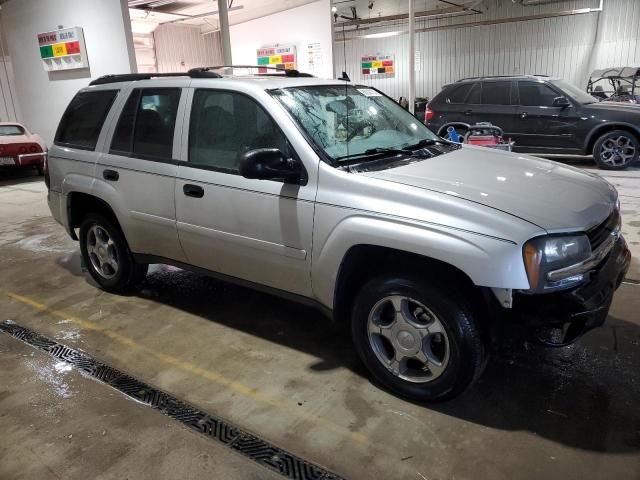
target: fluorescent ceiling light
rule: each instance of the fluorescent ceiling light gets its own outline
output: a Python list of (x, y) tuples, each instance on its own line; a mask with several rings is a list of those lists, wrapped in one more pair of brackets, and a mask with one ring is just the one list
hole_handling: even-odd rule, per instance
[(384, 38), (399, 35), (404, 32), (398, 31), (393, 31), (391, 32), (385, 32), (370, 34), (364, 35), (360, 38)]

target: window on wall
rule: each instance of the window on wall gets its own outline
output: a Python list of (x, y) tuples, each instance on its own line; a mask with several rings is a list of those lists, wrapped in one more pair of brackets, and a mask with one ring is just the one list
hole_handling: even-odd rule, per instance
[(180, 95), (180, 88), (154, 88), (152, 89), (134, 89), (131, 94), (121, 113), (113, 138), (111, 146), (111, 153), (125, 155), (147, 159), (168, 160), (172, 158), (172, 150), (175, 124)]
[(560, 95), (545, 84), (537, 82), (520, 81), (518, 82), (519, 98), (519, 104), (523, 106), (544, 106), (549, 107), (553, 106), (554, 99)]
[(55, 143), (75, 148), (94, 150), (101, 130), (107, 115), (117, 95), (118, 90), (100, 90), (88, 92), (80, 92), (73, 98), (62, 117), (55, 138)]
[(511, 81), (495, 81), (493, 82), (482, 82), (481, 99), (481, 103), (485, 105), (510, 105), (510, 91)]
[(202, 89), (195, 91), (191, 113), (189, 140), (189, 161), (196, 165), (204, 166), (230, 173), (237, 173), (240, 156), (246, 151), (259, 148), (278, 148), (288, 156), (292, 153), (284, 135), (273, 120), (256, 101), (246, 95), (227, 91)]

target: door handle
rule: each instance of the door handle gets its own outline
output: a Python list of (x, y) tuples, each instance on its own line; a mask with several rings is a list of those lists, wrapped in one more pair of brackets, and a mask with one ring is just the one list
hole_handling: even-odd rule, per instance
[(119, 177), (119, 173), (114, 170), (106, 169), (104, 170), (103, 171), (103, 177), (105, 180), (114, 181), (118, 181)]
[(204, 196), (204, 189), (201, 187), (197, 185), (190, 184), (187, 184), (183, 185), (183, 191), (186, 196), (194, 197), (196, 198), (200, 198)]
[(474, 112), (470, 109), (465, 111), (462, 113), (465, 115), (470, 115)]
[(522, 112), (520, 116), (521, 116), (522, 119), (526, 119), (528, 117), (528, 113), (526, 112)]

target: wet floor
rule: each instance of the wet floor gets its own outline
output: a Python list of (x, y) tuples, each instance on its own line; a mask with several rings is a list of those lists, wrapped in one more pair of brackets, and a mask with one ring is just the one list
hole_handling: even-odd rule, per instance
[[(254, 432), (279, 446), (350, 478), (403, 479), (640, 478), (640, 286), (627, 282), (618, 290), (608, 323), (568, 349), (546, 351), (525, 341), (517, 331), (509, 332), (510, 344), (496, 353), (479, 383), (464, 396), (445, 404), (424, 406), (400, 400), (370, 383), (345, 334), (312, 309), (169, 267), (155, 267), (138, 294), (118, 297), (96, 289), (82, 272), (76, 243), (68, 239), (46, 210), (42, 183), (35, 181), (0, 186), (0, 322), (9, 319), (87, 353), (142, 380)], [(130, 401), (108, 387), (91, 380), (5, 335), (0, 337), (0, 478), (175, 478), (269, 478), (270, 473), (182, 427), (161, 414)], [(640, 197), (630, 185), (627, 193)]]

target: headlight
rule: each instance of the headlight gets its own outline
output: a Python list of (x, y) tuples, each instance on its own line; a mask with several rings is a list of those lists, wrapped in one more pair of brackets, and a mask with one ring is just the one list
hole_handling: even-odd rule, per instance
[[(592, 254), (589, 239), (584, 235), (576, 235), (574, 236), (560, 236), (540, 237), (530, 240), (525, 244), (523, 252), (529, 282), (532, 290), (541, 290), (548, 291), (571, 287), (581, 282), (584, 278), (585, 272), (577, 273), (568, 268), (586, 261), (590, 258)], [(562, 272), (567, 268), (566, 275)]]

